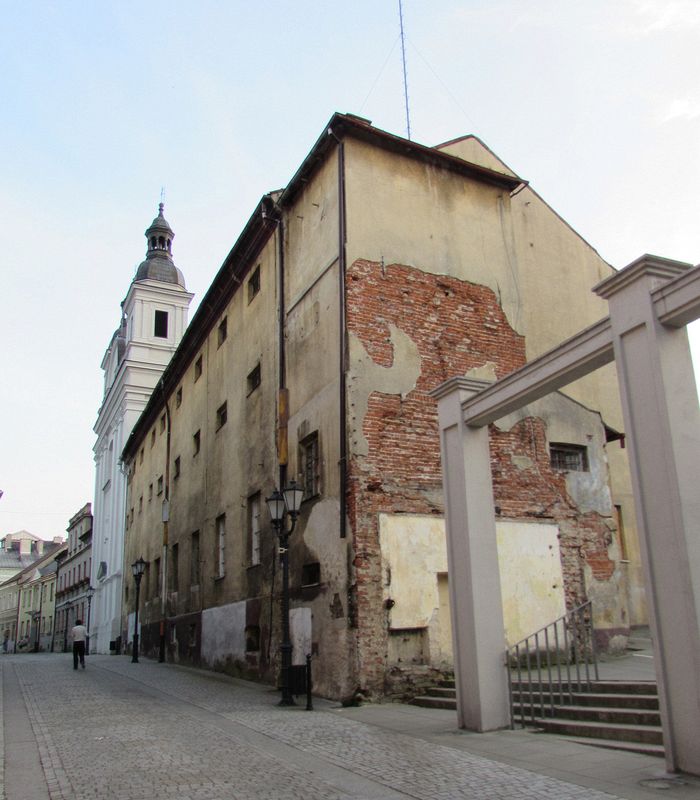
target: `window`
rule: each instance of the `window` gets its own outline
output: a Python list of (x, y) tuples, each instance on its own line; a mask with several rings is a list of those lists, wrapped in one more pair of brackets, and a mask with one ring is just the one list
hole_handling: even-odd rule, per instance
[(138, 504), (139, 513), (143, 512), (142, 511), (143, 505), (143, 496), (142, 494), (139, 498), (139, 506)]
[(152, 448), (154, 446), (156, 438), (156, 434), (155, 427), (151, 432), (151, 441), (150, 443)]
[(201, 437), (200, 430), (197, 430), (193, 436), (193, 447), (194, 449), (193, 456), (195, 456), (199, 453), (200, 449), (201, 441)]
[(200, 548), (199, 531), (194, 531), (191, 536), (190, 569), (190, 581), (192, 586), (198, 586), (200, 582)]
[(587, 452), (586, 446), (565, 443), (550, 443), (550, 462), (553, 469), (569, 471), (589, 471)]
[(304, 499), (313, 498), (321, 492), (320, 477), (319, 441), (318, 432), (313, 432), (301, 440), (299, 447), (299, 462), (304, 490)]
[(149, 502), (152, 500), (153, 496), (153, 485), (151, 482), (149, 485), (149, 494), (148, 498)]
[(249, 625), (245, 627), (245, 651), (251, 653), (260, 651), (260, 628), (256, 625)]
[(217, 571), (216, 578), (223, 578), (225, 575), (225, 557), (226, 535), (226, 519), (225, 515), (221, 515), (216, 520), (216, 534), (217, 550), (216, 555)]
[(258, 363), (251, 372), (247, 375), (247, 394), (249, 395), (260, 385), (261, 381), (261, 376), (260, 363)]
[(260, 265), (258, 265), (253, 272), (248, 282), (248, 302), (250, 303), (260, 290)]
[(227, 317), (224, 317), (220, 323), (218, 327), (217, 338), (217, 346), (219, 347), (223, 344), (227, 337)]
[(154, 561), (154, 579), (153, 583), (154, 597), (160, 597), (161, 593), (161, 559), (157, 557)]
[(162, 434), (165, 430), (166, 426), (166, 416), (167, 415), (163, 414), (160, 419), (160, 431)]
[(218, 431), (222, 426), (226, 424), (227, 418), (227, 403), (225, 402), (217, 409), (216, 416), (216, 430)]
[(304, 564), (302, 567), (301, 586), (307, 586), (318, 585), (320, 582), (320, 563), (314, 562), (315, 563)]
[(176, 408), (180, 407), (182, 403), (182, 387), (179, 387), (176, 392)]
[(177, 479), (180, 475), (181, 465), (181, 461), (180, 456), (179, 456), (175, 458), (174, 463), (174, 479)]
[(167, 338), (168, 334), (168, 311), (157, 310), (155, 311), (154, 328), (154, 336), (160, 338)]
[(194, 379), (195, 383), (201, 376), (202, 372), (202, 356), (199, 356), (195, 362), (194, 371)]
[(144, 459), (144, 448), (141, 448), (139, 456), (139, 463), (142, 464)]
[(177, 543), (172, 545), (171, 554), (171, 567), (170, 572), (171, 592), (178, 592), (179, 588), (179, 546)]
[(254, 566), (261, 563), (261, 559), (260, 546), (261, 542), (260, 537), (260, 492), (248, 498), (248, 558), (250, 566)]
[(160, 495), (163, 493), (163, 487), (164, 483), (163, 481), (163, 477), (162, 475), (158, 477), (157, 482), (157, 494)]

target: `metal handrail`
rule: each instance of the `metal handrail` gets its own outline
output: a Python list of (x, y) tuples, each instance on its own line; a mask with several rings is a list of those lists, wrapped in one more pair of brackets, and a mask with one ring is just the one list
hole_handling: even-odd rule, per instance
[[(593, 622), (592, 602), (588, 601), (572, 610), (506, 649), (506, 667), (508, 674), (511, 728), (515, 727), (516, 716), (522, 727), (535, 722), (537, 714), (553, 713), (555, 702), (563, 703), (565, 695), (572, 703), (574, 691), (579, 692), (592, 691), (592, 682), (599, 679)], [(515, 703), (514, 676), (517, 684), (519, 702)]]

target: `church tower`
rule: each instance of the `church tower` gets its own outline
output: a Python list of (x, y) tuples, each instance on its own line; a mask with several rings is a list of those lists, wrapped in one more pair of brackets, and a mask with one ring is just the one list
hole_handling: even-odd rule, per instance
[(123, 553), (126, 512), (126, 477), (121, 469), (120, 455), (135, 423), (143, 410), (185, 332), (189, 307), (193, 295), (187, 291), (182, 273), (172, 259), (173, 230), (164, 217), (162, 202), (158, 214), (145, 233), (148, 242), (145, 260), (139, 265), (123, 302), (121, 319), (105, 353), (101, 366), (104, 371), (104, 395), (94, 429), (97, 436), (94, 451), (96, 468), (90, 585), (95, 589), (92, 610), (90, 647), (92, 652), (107, 653), (115, 647), (120, 628), (122, 582), (124, 576)]

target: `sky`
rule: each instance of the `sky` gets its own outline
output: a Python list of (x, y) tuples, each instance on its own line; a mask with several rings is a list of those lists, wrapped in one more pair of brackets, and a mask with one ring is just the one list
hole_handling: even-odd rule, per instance
[[(46, 539), (64, 535), (69, 520), (94, 494), (93, 428), (103, 392), (102, 358), (120, 319), (120, 303), (147, 248), (143, 233), (154, 217), (163, 191), (166, 217), (175, 231), (173, 255), (195, 297), (189, 318), (263, 193), (285, 186), (335, 111), (360, 114), (390, 133), (407, 135), (398, 0), (247, 2), (241, 0), (155, 1), (0, 0), (0, 371), (0, 425), (0, 536), (24, 528)], [(430, 146), (469, 133), (479, 136), (617, 269), (647, 252), (695, 264), (700, 261), (699, 187), (700, 183), (700, 0), (403, 0), (411, 139)], [(689, 328), (696, 372), (700, 366), (700, 322)]]

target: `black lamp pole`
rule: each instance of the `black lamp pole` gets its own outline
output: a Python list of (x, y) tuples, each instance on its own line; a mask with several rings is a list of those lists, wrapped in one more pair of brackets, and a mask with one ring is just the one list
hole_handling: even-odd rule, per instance
[(91, 609), (91, 604), (93, 596), (94, 596), (95, 590), (92, 586), (89, 586), (86, 592), (86, 595), (88, 603), (87, 628), (86, 645), (85, 651), (87, 656), (89, 654), (90, 642), (90, 631)]
[(138, 663), (139, 638), (138, 627), (139, 604), (140, 586), (141, 580), (147, 563), (141, 557), (132, 564), (132, 571), (134, 578), (136, 587), (135, 604), (135, 615), (132, 654), (132, 663)]
[(69, 613), (72, 606), (71, 603), (67, 603), (65, 610), (64, 623), (64, 638), (63, 653), (68, 652), (67, 636), (68, 636)]
[[(289, 536), (294, 530), (304, 492), (302, 487), (291, 481), (281, 494), (276, 488), (271, 497), (266, 498), (272, 522), (280, 541), (279, 552), (281, 558), (282, 572), (282, 594), (281, 601), (282, 623), (282, 639), (280, 647), (281, 659), (281, 689), (282, 695), (279, 705), (286, 706), (295, 705), (290, 678), (293, 646), (291, 642), (289, 614), (290, 599), (289, 594), (289, 561), (288, 544)], [(285, 511), (291, 519), (291, 528), (287, 530)]]

